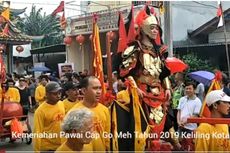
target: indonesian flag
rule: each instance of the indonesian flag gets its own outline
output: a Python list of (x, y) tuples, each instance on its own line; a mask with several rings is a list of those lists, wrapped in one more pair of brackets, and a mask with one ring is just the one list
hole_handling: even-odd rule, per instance
[(106, 92), (106, 90), (104, 80), (103, 65), (102, 60), (101, 47), (100, 43), (99, 28), (96, 21), (94, 21), (93, 26), (92, 43), (92, 44), (94, 55), (93, 63), (94, 75), (95, 76), (100, 80), (102, 88), (102, 97)]
[(217, 28), (223, 26), (223, 14), (221, 2), (222, 1), (218, 0), (218, 4), (217, 17), (219, 17), (219, 22)]
[(61, 1), (61, 2), (57, 8), (55, 9), (51, 15), (54, 16), (58, 13), (60, 12), (64, 12), (64, 1)]

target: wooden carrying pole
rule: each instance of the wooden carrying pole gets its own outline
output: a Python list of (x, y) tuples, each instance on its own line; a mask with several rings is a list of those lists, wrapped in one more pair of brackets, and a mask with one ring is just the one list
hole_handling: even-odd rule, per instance
[(106, 35), (106, 47), (107, 61), (106, 59), (107, 63), (107, 72), (108, 80), (109, 90), (112, 91), (113, 89), (112, 82), (113, 84), (112, 79), (112, 67), (111, 52), (111, 47), (112, 37), (111, 37), (113, 32), (111, 31), (109, 32), (107, 32)]
[(230, 119), (228, 118), (202, 118), (195, 117), (191, 118), (188, 118), (187, 121), (189, 123), (201, 123), (216, 124), (230, 124)]
[[(2, 84), (5, 80), (4, 81), (5, 77), (4, 78), (5, 74), (3, 74), (3, 73), (2, 69), (5, 68), (3, 57), (2, 53), (1, 52), (0, 54), (1, 58), (0, 69), (1, 73), (0, 75), (1, 79), (0, 77), (0, 81), (2, 88), (2, 97), (0, 97), (1, 98), (0, 113), (0, 133), (3, 132), (3, 124), (2, 126), (3, 120), (3, 116), (4, 104), (4, 100), (6, 89), (6, 87), (3, 87)], [(0, 51), (2, 52), (2, 50)], [(3, 72), (5, 73), (5, 71)]]

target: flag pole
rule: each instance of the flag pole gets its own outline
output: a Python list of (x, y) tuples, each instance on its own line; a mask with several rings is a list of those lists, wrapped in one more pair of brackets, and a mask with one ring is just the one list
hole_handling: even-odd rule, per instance
[(224, 15), (224, 13), (222, 9), (222, 5), (221, 2), (220, 2), (222, 14), (223, 22), (224, 35), (225, 43), (225, 49), (227, 62), (228, 74), (229, 78), (230, 76), (230, 69), (229, 54), (228, 47), (227, 38), (227, 34), (225, 22)]
[(107, 74), (108, 78), (109, 90), (113, 91), (111, 90), (113, 90), (112, 77), (112, 67), (111, 52), (111, 41), (112, 43), (111, 37), (112, 31), (110, 31), (106, 33), (106, 46), (107, 62)]
[[(3, 132), (3, 128), (4, 129), (2, 124), (3, 122), (3, 117), (4, 103), (5, 91), (5, 87), (2, 87), (2, 96), (0, 98), (1, 98), (0, 113), (0, 133)], [(5, 77), (5, 70), (4, 72), (1, 70), (5, 68), (4, 64), (3, 55), (3, 51), (2, 49), (0, 54), (1, 62), (3, 63), (0, 63), (1, 69), (0, 68), (1, 73), (0, 78), (1, 76), (0, 80), (1, 86), (2, 84), (5, 80), (4, 81)]]

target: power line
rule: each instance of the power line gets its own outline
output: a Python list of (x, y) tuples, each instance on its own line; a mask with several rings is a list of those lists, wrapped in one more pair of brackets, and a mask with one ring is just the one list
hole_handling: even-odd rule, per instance
[[(200, 8), (209, 8), (209, 9), (214, 9), (213, 7), (210, 8), (210, 6), (195, 6), (195, 5), (186, 5), (186, 4), (172, 4), (173, 6), (185, 6), (185, 7), (191, 7), (194, 8), (194, 7), (200, 7)], [(215, 9), (216, 9), (216, 8)]]
[(212, 5), (201, 3), (202, 2), (193, 1), (193, 2), (204, 6), (211, 7), (217, 9), (219, 8), (217, 7)]

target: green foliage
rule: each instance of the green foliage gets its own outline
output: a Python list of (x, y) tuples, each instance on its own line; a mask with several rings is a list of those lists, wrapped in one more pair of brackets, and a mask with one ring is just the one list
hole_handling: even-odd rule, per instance
[(212, 72), (216, 67), (215, 65), (212, 65), (210, 61), (206, 59), (207, 60), (204, 60), (200, 58), (196, 55), (194, 53), (190, 53), (188, 54), (183, 56), (182, 59), (189, 67), (190, 68), (186, 71), (189, 72), (187, 73), (200, 70), (204, 70)]
[(29, 15), (25, 14), (25, 17), (20, 20), (20, 22), (18, 22), (18, 26), (22, 32), (30, 36), (44, 36), (44, 38), (42, 40), (38, 41), (34, 41), (32, 44), (32, 48), (34, 48), (46, 46), (50, 45), (59, 44), (63, 42), (63, 38), (64, 38), (62, 31), (60, 28), (59, 18), (55, 17), (51, 15), (41, 14), (42, 8), (36, 9), (36, 6), (32, 6), (32, 7), (31, 11)]

